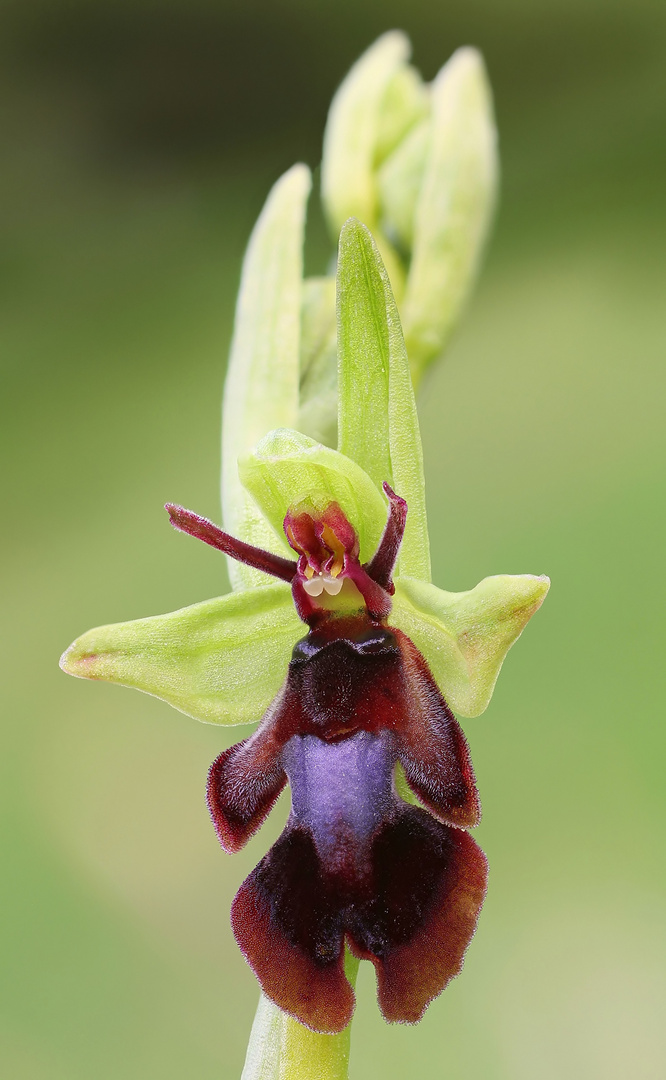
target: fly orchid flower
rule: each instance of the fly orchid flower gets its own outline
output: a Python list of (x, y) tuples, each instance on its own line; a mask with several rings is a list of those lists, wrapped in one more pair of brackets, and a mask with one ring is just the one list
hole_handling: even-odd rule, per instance
[[(488, 577), (468, 593), (446, 593), (431, 584), (420, 437), (407, 355), (388, 278), (370, 233), (353, 219), (342, 230), (338, 260), (339, 450), (334, 450), (286, 427), (277, 427), (251, 448), (249, 429), (257, 419), (248, 402), (258, 393), (268, 415), (279, 385), (281, 409), (299, 365), (290, 349), (290, 374), (263, 361), (249, 294), (275, 318), (274, 294), (262, 289), (266, 277), (298, 306), (293, 277), (275, 270), (286, 251), (273, 214), (296, 222), (308, 188), (302, 170), (293, 170), (276, 186), (248, 250), (226, 400), (238, 474), (228, 474), (225, 524), (237, 526), (226, 532), (183, 508), (168, 505), (173, 525), (224, 551), (238, 568), (233, 593), (166, 615), (91, 630), (63, 655), (62, 667), (74, 675), (117, 682), (158, 696), (202, 721), (226, 724), (262, 720), (254, 735), (220, 754), (210, 770), (207, 798), (218, 836), (225, 850), (237, 851), (262, 823), (288, 780), (292, 795), (291, 815), (283, 834), (242, 886), (231, 909), (234, 934), (269, 999), (316, 1032), (339, 1032), (349, 1023), (355, 997), (343, 967), (344, 947), (377, 967), (379, 1004), (388, 1020), (414, 1021), (460, 967), (484, 898), (486, 859), (466, 830), (479, 820), (479, 804), (467, 744), (453, 713), (472, 717), (485, 710), (505, 655), (546, 595), (549, 579), (529, 575)], [(259, 287), (250, 272), (257, 252), (271, 264)], [(290, 407), (281, 416), (297, 416), (297, 380)]]
[[(283, 531), (299, 559), (293, 562), (235, 540), (208, 521), (180, 507), (167, 505), (172, 524), (244, 563), (290, 583), (296, 611), (310, 629), (294, 646), (285, 683), (253, 736), (223, 752), (210, 768), (207, 800), (221, 845), (236, 853), (261, 825), (288, 780), (292, 791), (292, 810), (283, 834), (239, 890), (230, 914), (236, 940), (269, 998), (315, 1031), (339, 1032), (350, 1023), (355, 996), (344, 972), (345, 939), (354, 955), (373, 961), (377, 970), (379, 1004), (387, 1021), (418, 1021), (428, 1003), (459, 970), (485, 895), (486, 859), (465, 829), (479, 821), (480, 807), (466, 740), (422, 657), (405, 633), (387, 623), (391, 611), (392, 575), (405, 527), (408, 506), (384, 483), (389, 503), (388, 521), (376, 552), (368, 563), (360, 564), (358, 536), (338, 504), (330, 503), (321, 510), (302, 504), (287, 511)], [(397, 793), (393, 777), (399, 762), (411, 789), (428, 810), (406, 803)]]

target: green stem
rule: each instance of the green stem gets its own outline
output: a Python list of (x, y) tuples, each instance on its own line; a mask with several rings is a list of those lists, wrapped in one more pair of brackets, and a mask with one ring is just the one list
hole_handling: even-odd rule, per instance
[[(241, 1080), (347, 1080), (349, 1064), (351, 1025), (338, 1034), (331, 1035), (312, 1032), (278, 1008), (262, 992), (253, 1024)], [(345, 973), (351, 984), (355, 985), (359, 961), (347, 953), (345, 963)]]

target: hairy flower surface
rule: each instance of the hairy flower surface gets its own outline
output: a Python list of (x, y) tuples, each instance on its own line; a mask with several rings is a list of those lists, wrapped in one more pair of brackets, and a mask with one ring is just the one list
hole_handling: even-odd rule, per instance
[[(393, 571), (405, 525), (407, 505), (385, 484), (390, 513), (379, 547), (370, 561), (361, 566), (357, 534), (338, 505), (330, 502), (320, 513), (309, 504), (288, 511), (283, 530), (299, 559), (293, 562), (238, 542), (202, 518), (178, 507), (167, 506), (174, 525), (246, 563), (290, 582), (296, 609), (311, 631), (294, 646), (285, 683), (253, 736), (222, 753), (209, 771), (208, 802), (220, 842), (229, 853), (239, 850), (259, 827), (288, 780), (292, 791), (292, 812), (280, 838), (242, 886), (232, 906), (232, 925), (239, 945), (270, 999), (315, 1031), (340, 1032), (350, 1022), (355, 996), (344, 972), (345, 939), (355, 955), (372, 961), (377, 970), (379, 1004), (387, 1021), (417, 1021), (432, 998), (459, 972), (485, 894), (486, 858), (464, 828), (478, 823), (480, 809), (466, 740), (418, 650), (403, 632), (389, 626)], [(412, 791), (430, 811), (408, 804), (397, 795), (393, 774), (399, 761)]]

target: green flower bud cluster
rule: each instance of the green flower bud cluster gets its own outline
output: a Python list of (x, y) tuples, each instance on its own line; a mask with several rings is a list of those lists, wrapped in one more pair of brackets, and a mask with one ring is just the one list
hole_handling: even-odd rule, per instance
[[(400, 312), (413, 380), (416, 386), (426, 368), (444, 352), (473, 283), (490, 225), (496, 196), (498, 167), (491, 93), (480, 53), (469, 47), (458, 49), (429, 85), (409, 62), (410, 44), (404, 33), (393, 31), (382, 36), (355, 64), (333, 98), (325, 134), (321, 178), (323, 206), (334, 244), (346, 219), (356, 217), (371, 230), (383, 259)], [(336, 391), (335, 296), (333, 278), (312, 278), (304, 283), (301, 353), (301, 400), (298, 429), (335, 446)]]

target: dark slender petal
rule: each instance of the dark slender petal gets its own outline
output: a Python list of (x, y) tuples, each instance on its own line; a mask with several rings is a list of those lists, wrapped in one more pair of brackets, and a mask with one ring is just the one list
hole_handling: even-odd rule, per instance
[(386, 526), (379, 545), (373, 557), (365, 566), (366, 573), (384, 589), (392, 595), (394, 591), (392, 580), (392, 573), (397, 559), (405, 528), (408, 507), (406, 501), (395, 494), (388, 484), (384, 481), (383, 488), (389, 500), (389, 513)]
[(396, 638), (399, 643), (406, 680), (406, 722), (401, 724), (396, 734), (398, 755), (410, 787), (427, 808), (440, 820), (459, 827), (475, 826), (480, 821), (480, 804), (470, 755), (465, 736), (434, 681), (424, 658), (405, 635), (395, 630)]
[(165, 508), (169, 515), (171, 523), (175, 528), (192, 536), (223, 552), (229, 556), (254, 568), (285, 581), (291, 583), (297, 571), (297, 564), (295, 560), (290, 560), (248, 544), (229, 535), (207, 519), (174, 504), (166, 504)]

